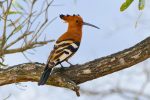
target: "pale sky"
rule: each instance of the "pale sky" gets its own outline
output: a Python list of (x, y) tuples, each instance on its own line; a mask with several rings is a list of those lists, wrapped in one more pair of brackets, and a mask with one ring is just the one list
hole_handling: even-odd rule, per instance
[[(64, 6), (54, 6), (49, 8), (49, 16), (51, 19), (62, 14), (80, 14), (83, 18), (85, 22), (91, 23), (101, 28), (100, 30), (91, 27), (85, 26), (83, 28), (83, 37), (79, 51), (69, 60), (74, 64), (79, 64), (105, 56), (106, 56), (130, 47), (134, 45), (149, 36), (150, 36), (150, 14), (149, 10), (150, 8), (150, 4), (149, 0), (146, 0), (146, 5), (144, 11), (139, 11), (137, 6), (139, 2), (134, 1), (132, 5), (124, 12), (120, 12), (119, 9), (124, 0), (112, 0), (110, 3), (110, 0), (94, 0), (90, 1), (84, 0), (77, 0), (77, 4), (72, 0), (55, 0), (54, 4), (61, 4)], [(59, 88), (52, 86), (37, 86), (37, 83), (26, 83), (21, 84), (28, 87), (23, 87), (16, 85), (9, 85), (0, 87), (0, 100), (6, 97), (10, 94), (12, 95), (8, 100), (54, 100), (91, 100), (91, 99), (95, 100), (99, 100), (97, 96), (89, 96), (81, 93), (81, 97), (77, 97), (74, 92), (63, 88)], [(80, 87), (86, 90), (99, 91), (106, 88), (110, 88), (116, 85), (116, 80), (120, 79), (124, 82), (126, 82), (121, 85), (127, 87), (125, 83), (129, 83), (125, 73), (134, 71), (140, 74), (140, 67), (134, 67), (129, 69), (97, 79), (82, 84)], [(58, 17), (53, 23), (49, 25), (45, 32), (42, 34), (47, 34), (47, 38), (52, 39), (56, 39), (67, 30), (67, 24), (63, 23), (63, 21)], [(52, 49), (54, 43), (51, 43), (46, 46), (36, 49), (35, 55), (26, 54), (31, 58), (33, 62), (38, 62), (45, 63), (49, 54)], [(17, 54), (13, 55), (7, 55), (4, 62), (10, 65), (14, 65), (19, 64), (24, 62), (28, 62), (23, 56), (22, 54)], [(112, 100), (112, 97), (117, 100), (126, 100), (117, 95), (114, 95), (110, 97), (102, 99), (105, 100)], [(138, 89), (140, 83), (136, 85), (132, 83), (127, 85), (133, 89)], [(143, 14), (138, 21), (137, 27), (135, 28), (136, 21), (141, 13)], [(142, 80), (142, 77), (134, 81), (138, 82)], [(143, 64), (139, 64), (136, 66), (140, 66)]]

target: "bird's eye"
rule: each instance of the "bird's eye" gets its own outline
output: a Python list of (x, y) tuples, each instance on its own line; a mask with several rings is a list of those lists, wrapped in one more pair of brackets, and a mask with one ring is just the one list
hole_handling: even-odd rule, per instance
[(77, 23), (80, 21), (76, 20), (76, 24)]

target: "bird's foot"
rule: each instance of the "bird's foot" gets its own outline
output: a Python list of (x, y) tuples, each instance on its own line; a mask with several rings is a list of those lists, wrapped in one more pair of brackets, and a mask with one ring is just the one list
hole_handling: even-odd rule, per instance
[(70, 66), (68, 67), (73, 67), (74, 65), (67, 60), (66, 61)]
[(64, 67), (60, 62), (61, 68), (61, 70), (63, 70), (68, 67)]

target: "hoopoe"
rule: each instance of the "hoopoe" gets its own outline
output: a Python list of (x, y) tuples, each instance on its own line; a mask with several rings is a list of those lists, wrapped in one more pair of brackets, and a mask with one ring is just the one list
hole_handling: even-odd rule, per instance
[(60, 64), (65, 61), (69, 63), (70, 64), (72, 64), (68, 62), (68, 60), (71, 56), (75, 54), (75, 53), (79, 48), (82, 36), (82, 26), (85, 25), (91, 26), (96, 28), (98, 29), (100, 28), (96, 26), (85, 22), (83, 20), (79, 15), (65, 15), (61, 14), (60, 17), (63, 20), (67, 23), (68, 23), (68, 28), (67, 32), (66, 32), (62, 35), (60, 36), (56, 42), (52, 51), (50, 54), (45, 67), (44, 72), (43, 72), (39, 82), (38, 85), (44, 85), (46, 82), (51, 72), (52, 68), (59, 64)]

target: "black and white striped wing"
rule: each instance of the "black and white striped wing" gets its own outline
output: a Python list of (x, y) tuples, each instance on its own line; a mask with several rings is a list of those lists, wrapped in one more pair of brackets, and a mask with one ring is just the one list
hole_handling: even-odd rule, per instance
[(63, 41), (56, 43), (54, 49), (50, 55), (49, 60), (48, 62), (54, 65), (60, 64), (62, 62), (66, 60), (72, 56), (78, 49), (80, 44), (79, 42), (75, 42), (71, 40), (67, 40), (69, 41)]

